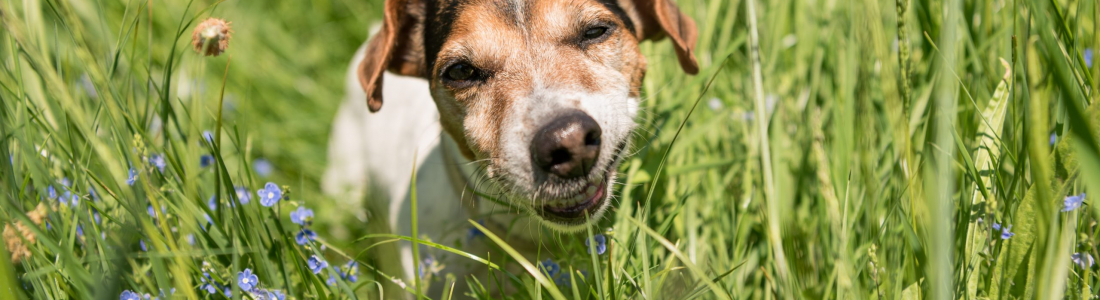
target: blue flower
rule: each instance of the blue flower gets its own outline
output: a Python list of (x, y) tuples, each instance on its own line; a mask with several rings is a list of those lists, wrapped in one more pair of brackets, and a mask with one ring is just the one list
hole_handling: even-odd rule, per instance
[(1051, 146), (1055, 145), (1057, 138), (1057, 137), (1056, 133), (1051, 133), (1050, 137), (1050, 141), (1049, 142)]
[(322, 270), (328, 266), (327, 262), (320, 258), (315, 255), (313, 255), (307, 260), (307, 264), (310, 270), (315, 274), (319, 274)]
[(78, 237), (83, 237), (83, 232), (82, 227), (81, 225), (77, 225), (76, 230), (76, 234), (77, 232)]
[(560, 266), (549, 258), (541, 262), (539, 266), (548, 277), (553, 278), (558, 274), (560, 270)]
[(1089, 48), (1087, 48), (1086, 50), (1085, 48), (1083, 55), (1085, 63), (1088, 68), (1091, 68), (1093, 63), (1093, 49)]
[(224, 294), (226, 298), (231, 298), (232, 296), (232, 290), (229, 286), (225, 286), (227, 287), (224, 287)]
[(132, 186), (136, 181), (138, 178), (138, 174), (137, 170), (131, 167), (130, 169), (129, 169), (127, 181), (126, 179), (127, 184)]
[(215, 162), (215, 160), (213, 156), (209, 154), (204, 154), (200, 156), (200, 166), (201, 168), (205, 168), (211, 165)]
[(58, 197), (58, 195), (56, 189), (51, 185), (47, 187), (47, 198), (50, 199), (57, 199)]
[(280, 290), (263, 290), (256, 293), (260, 295), (255, 299), (272, 300), (285, 300), (285, 294)]
[(141, 250), (147, 252), (147, 247), (143, 240), (139, 240), (139, 243)]
[(120, 298), (120, 300), (140, 300), (140, 298), (139, 294), (129, 290), (125, 290), (121, 293)]
[(326, 281), (326, 284), (330, 286), (334, 286), (336, 285), (336, 281), (335, 277), (329, 276)]
[(247, 204), (251, 201), (252, 195), (250, 191), (244, 187), (239, 187), (239, 186), (234, 188), (238, 199), (241, 204)]
[(422, 258), (418, 265), (418, 276), (423, 279), (427, 277), (430, 274), (435, 274), (439, 271), (435, 268), (436, 264), (434, 257), (430, 255), (426, 255), (426, 256)]
[(585, 241), (585, 245), (588, 252), (590, 254), (593, 247), (589, 244), (593, 241), (597, 242), (594, 248), (595, 248), (597, 255), (601, 255), (605, 253), (606, 249), (606, 237), (602, 234), (595, 234), (592, 238)]
[(1015, 234), (1010, 231), (1012, 226), (1013, 225), (1007, 225), (1009, 226), (1003, 228), (1002, 230), (1001, 237), (1002, 240), (1006, 240), (1014, 236)]
[(70, 205), (75, 208), (79, 206), (80, 202), (80, 198), (77, 194), (70, 191), (66, 191), (61, 198), (58, 199), (62, 205)]
[(189, 245), (194, 245), (195, 243), (195, 239), (193, 234), (187, 234), (185, 237)]
[[(476, 227), (472, 226), (468, 229), (467, 236), (467, 240), (471, 240), (480, 237), (484, 237), (485, 235), (481, 230)], [(478, 220), (477, 223), (482, 226), (485, 226), (485, 222), (482, 218), (482, 220)]]
[(1085, 199), (1085, 193), (1074, 196), (1067, 196), (1064, 200), (1064, 207), (1061, 212), (1067, 212), (1075, 210), (1080, 207)]
[(201, 284), (200, 289), (207, 291), (208, 294), (213, 294), (217, 292), (217, 288), (213, 285), (209, 283), (206, 283), (202, 285)]
[(993, 230), (1001, 230), (1001, 224), (995, 222), (992, 226)]
[(316, 234), (311, 230), (306, 228), (302, 228), (295, 238), (297, 244), (301, 245), (305, 245), (316, 238)]
[(257, 191), (257, 194), (260, 198), (260, 202), (262, 206), (269, 207), (274, 206), (280, 200), (282, 196), (282, 192), (279, 186), (272, 182), (269, 182), (265, 184), (264, 188)]
[(274, 168), (271, 162), (263, 158), (259, 158), (253, 161), (253, 167), (256, 173), (261, 177), (269, 177), (274, 170)]
[(151, 217), (155, 219), (157, 217), (156, 214), (156, 213), (152, 205), (148, 205), (147, 208), (147, 214), (151, 216)]
[(240, 288), (245, 291), (250, 291), (259, 284), (258, 277), (253, 273), (251, 269), (247, 268), (243, 271), (238, 273), (237, 283)]
[(99, 210), (97, 210), (93, 208), (93, 212), (92, 213), (93, 219), (96, 224), (102, 224), (100, 215), (98, 211)]
[(164, 172), (166, 165), (166, 161), (163, 155), (158, 154), (154, 154), (149, 157), (149, 163), (154, 165), (160, 172)]
[(1081, 252), (1083, 253), (1076, 253), (1071, 256), (1072, 262), (1081, 268), (1086, 270), (1092, 267), (1094, 263), (1094, 259), (1090, 254)]
[(314, 216), (314, 211), (303, 206), (299, 206), (297, 210), (291, 212), (290, 215), (291, 221), (296, 224), (303, 226), (306, 226), (310, 224)]
[(202, 132), (203, 139), (208, 143), (213, 143), (215, 137), (213, 133), (207, 130)]
[(215, 195), (213, 195), (209, 198), (208, 202), (208, 206), (212, 212), (213, 211), (216, 210), (218, 206), (217, 200)]
[[(200, 287), (200, 289), (207, 291), (208, 294), (215, 294), (218, 289), (214, 284), (218, 284), (212, 280), (207, 272), (203, 271), (203, 275), (200, 279), (202, 284)], [(204, 267), (206, 266), (206, 262), (204, 262)]]
[(350, 261), (341, 269), (344, 269), (340, 273), (341, 278), (350, 282), (355, 283), (357, 280), (358, 269), (358, 265), (356, 261)]

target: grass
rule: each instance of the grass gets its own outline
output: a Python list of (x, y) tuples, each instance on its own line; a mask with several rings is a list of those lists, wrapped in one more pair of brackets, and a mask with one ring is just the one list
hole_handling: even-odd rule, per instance
[[(550, 246), (561, 271), (551, 275), (540, 271), (548, 262), (522, 259), (494, 232), (483, 232), (501, 251), (467, 254), (453, 244), (366, 231), (365, 215), (320, 192), (329, 128), (341, 99), (347, 63), (380, 15), (381, 1), (29, 1), (0, 2), (0, 157), (0, 220), (5, 229), (0, 281), (0, 299), (116, 299), (124, 291), (184, 298), (262, 297), (242, 290), (236, 279), (246, 269), (258, 275), (258, 289), (282, 292), (296, 299), (376, 299), (395, 285), (391, 274), (378, 273), (367, 249), (395, 242), (418, 243), (419, 258), (455, 253), (497, 270), (489, 278), (461, 278), (433, 273), (403, 287), (406, 293), (432, 299), (465, 298), (456, 294), (425, 295), (428, 286), (468, 286), (475, 298), (500, 298), (499, 283), (510, 282), (519, 289), (505, 298), (526, 299), (927, 299), (1091, 298), (1098, 294), (1098, 266), (1073, 262), (1097, 257), (1099, 207), (1087, 195), (1081, 208), (1063, 212), (1066, 198), (1100, 189), (1100, 65), (1093, 64), (1091, 49), (1100, 49), (1100, 4), (1077, 0), (958, 0), (834, 1), (677, 0), (678, 5), (699, 24), (700, 76), (683, 76), (668, 41), (642, 43), (649, 62), (634, 155), (623, 164), (619, 203), (605, 223), (577, 236), (561, 236)], [(199, 56), (189, 48), (189, 34), (197, 23), (210, 16), (231, 20), (234, 30), (228, 51), (219, 57)], [(287, 197), (268, 208), (255, 192), (244, 205), (234, 187), (253, 192), (274, 182)], [(299, 207), (313, 208), (316, 217), (308, 228), (319, 236), (301, 246), (296, 240), (303, 229), (289, 215)], [(606, 254), (588, 253), (585, 239), (598, 233), (607, 236)], [(326, 260), (328, 268), (311, 270), (309, 260)], [(357, 280), (349, 280), (349, 262), (357, 262)], [(201, 167), (201, 156), (211, 154), (212, 164)]]

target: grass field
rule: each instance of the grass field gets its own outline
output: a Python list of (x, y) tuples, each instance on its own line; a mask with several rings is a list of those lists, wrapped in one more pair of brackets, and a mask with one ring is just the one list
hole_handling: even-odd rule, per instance
[[(556, 262), (573, 280), (535, 281), (548, 274), (502, 274), (493, 280), (518, 282), (515, 299), (1090, 299), (1100, 295), (1097, 265), (1100, 206), (1090, 205), (1100, 187), (1100, 67), (1093, 62), (1093, 49), (1100, 49), (1100, 6), (1094, 0), (855, 0), (839, 1), (677, 0), (678, 5), (699, 24), (699, 76), (683, 75), (668, 41), (641, 44), (649, 62), (635, 153), (622, 167), (621, 201), (606, 222), (585, 235), (606, 234), (606, 254), (586, 253), (583, 238), (568, 240)], [(175, 1), (13, 0), (0, 3), (0, 157), (0, 211), (4, 243), (0, 269), (0, 299), (113, 299), (147, 295), (163, 298), (306, 299), (378, 298), (389, 277), (376, 272), (363, 250), (375, 243), (395, 240), (367, 239), (362, 217), (319, 192), (331, 122), (341, 99), (347, 63), (381, 13), (382, 0), (290, 1)], [(205, 58), (190, 49), (191, 30), (208, 16), (232, 21), (232, 37), (225, 55)], [(429, 285), (471, 285), (478, 298), (501, 297), (478, 280), (435, 274), (407, 287), (410, 294)], [(509, 255), (474, 254), (500, 265), (517, 263)], [(299, 207), (313, 209), (312, 225), (299, 219)]]

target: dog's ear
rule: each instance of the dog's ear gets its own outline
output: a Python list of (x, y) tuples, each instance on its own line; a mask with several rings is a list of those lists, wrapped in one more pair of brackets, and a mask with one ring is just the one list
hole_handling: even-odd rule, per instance
[(697, 61), (693, 53), (697, 41), (698, 33), (694, 21), (689, 17), (683, 14), (672, 0), (619, 0), (634, 20), (636, 32), (639, 39), (659, 40), (667, 35), (672, 41), (681, 67), (687, 74), (697, 74), (699, 69)]
[(372, 113), (380, 110), (383, 102), (382, 95), (383, 73), (387, 70), (400, 75), (424, 77), (423, 40), (422, 34), (424, 17), (423, 6), (420, 0), (386, 0), (384, 4), (384, 13), (383, 22), (380, 30), (368, 44), (364, 57), (358, 68), (359, 81), (367, 97), (368, 108)]

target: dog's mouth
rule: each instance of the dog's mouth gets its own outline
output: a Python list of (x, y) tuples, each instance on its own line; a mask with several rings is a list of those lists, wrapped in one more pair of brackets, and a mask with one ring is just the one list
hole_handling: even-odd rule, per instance
[(545, 218), (551, 220), (572, 223), (572, 221), (583, 221), (583, 219), (596, 213), (605, 199), (607, 194), (607, 185), (604, 178), (589, 182), (573, 195), (559, 199), (548, 201), (539, 208), (539, 213)]

